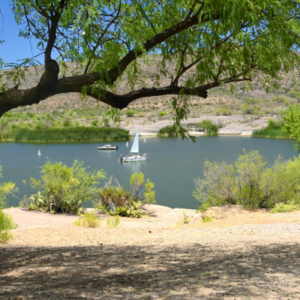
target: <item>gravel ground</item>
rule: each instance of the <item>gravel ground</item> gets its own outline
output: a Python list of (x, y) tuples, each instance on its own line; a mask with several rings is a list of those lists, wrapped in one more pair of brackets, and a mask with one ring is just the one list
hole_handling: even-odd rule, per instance
[[(300, 299), (300, 247), (299, 238), (300, 230), (299, 213), (289, 214), (290, 220), (284, 223), (258, 224), (260, 219), (255, 219), (257, 224), (244, 224), (211, 228), (204, 228), (199, 223), (197, 229), (185, 226), (162, 228), (141, 228), (101, 228), (96, 229), (80, 228), (74, 226), (27, 228), (14, 232), (14, 238), (10, 244), (0, 246), (0, 299), (128, 299), (167, 299), (171, 300), (222, 299), (230, 300), (237, 299)], [(284, 214), (277, 214), (279, 221), (282, 220)], [(207, 226), (215, 222), (202, 224)]]

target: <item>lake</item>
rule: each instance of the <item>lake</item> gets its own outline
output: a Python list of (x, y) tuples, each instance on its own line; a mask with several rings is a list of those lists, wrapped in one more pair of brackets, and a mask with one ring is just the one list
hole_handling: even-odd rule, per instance
[[(211, 161), (234, 163), (239, 155), (243, 153), (243, 149), (248, 150), (253, 149), (258, 150), (270, 165), (281, 154), (286, 160), (299, 154), (294, 150), (295, 140), (283, 139), (271, 139), (231, 136), (218, 136), (214, 137), (198, 137), (196, 143), (190, 141), (183, 141), (179, 138), (140, 138), (140, 153), (148, 153), (147, 161), (119, 164), (118, 159), (121, 153), (124, 156), (128, 154), (132, 140), (126, 148), (126, 142), (117, 142), (112, 144), (120, 146), (118, 151), (98, 151), (97, 147), (105, 143), (34, 144), (22, 143), (0, 143), (0, 163), (3, 167), (3, 177), (0, 182), (14, 181), (20, 191), (15, 195), (19, 198), (9, 197), (9, 206), (16, 206), (24, 195), (33, 194), (29, 186), (24, 184), (22, 180), (30, 181), (30, 177), (38, 179), (41, 166), (49, 159), (53, 162), (61, 162), (69, 167), (73, 164), (74, 160), (84, 161), (85, 166), (90, 166), (89, 170), (105, 170), (108, 178), (101, 182), (102, 187), (111, 175), (118, 180), (122, 186), (129, 187), (130, 174), (140, 171), (155, 184), (156, 203), (170, 207), (195, 208), (200, 204), (192, 195), (195, 186), (193, 179), (203, 174), (203, 162), (207, 159)], [(38, 149), (42, 155), (38, 156)]]

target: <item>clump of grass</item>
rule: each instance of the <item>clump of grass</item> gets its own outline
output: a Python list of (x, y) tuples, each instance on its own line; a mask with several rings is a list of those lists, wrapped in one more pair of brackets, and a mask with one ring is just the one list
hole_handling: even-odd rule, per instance
[(208, 216), (205, 216), (202, 220), (203, 223), (212, 222), (213, 220), (214, 219)]
[(119, 216), (120, 215), (115, 215), (117, 216), (110, 217), (106, 220), (106, 224), (107, 228), (117, 228), (120, 224), (121, 220)]
[(274, 213), (282, 213), (291, 212), (295, 210), (300, 210), (300, 206), (293, 203), (287, 204), (281, 203), (277, 203), (274, 208), (269, 212)]
[(102, 221), (98, 218), (96, 216), (94, 211), (90, 212), (92, 213), (85, 213), (83, 217), (79, 217), (74, 223), (74, 225), (83, 227), (87, 227), (96, 228), (100, 226), (101, 222)]
[(0, 210), (0, 243), (6, 243), (14, 236), (8, 232), (10, 231), (8, 230), (15, 229), (17, 226), (14, 224), (12, 216), (9, 215)]

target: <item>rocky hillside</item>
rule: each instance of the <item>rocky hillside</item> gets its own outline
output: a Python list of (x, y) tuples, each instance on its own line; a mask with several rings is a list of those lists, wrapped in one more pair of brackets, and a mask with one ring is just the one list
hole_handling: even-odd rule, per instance
[[(236, 93), (232, 94), (227, 87), (216, 88), (209, 91), (209, 97), (206, 99), (195, 97), (191, 97), (192, 108), (191, 111), (191, 117), (197, 117), (201, 114), (210, 115), (254, 114), (258, 114), (266, 116), (277, 114), (280, 109), (285, 107), (290, 104), (300, 101), (300, 93), (297, 92), (298, 83), (300, 83), (299, 72), (295, 71), (288, 74), (281, 74), (282, 78), (280, 89), (275, 92), (267, 93), (263, 87), (261, 78), (256, 78), (253, 82), (253, 89), (247, 92), (245, 88), (245, 83), (236, 84)], [(33, 105), (28, 107), (21, 107), (14, 110), (20, 112), (26, 111), (37, 112), (45, 112), (73, 110), (83, 108), (92, 108), (98, 106), (99, 102), (91, 98), (88, 100), (81, 100), (79, 94), (75, 93), (68, 93), (51, 97), (37, 105)], [(130, 105), (129, 109), (132, 108), (145, 112), (153, 110), (157, 112), (164, 111), (171, 112), (170, 100), (173, 96), (163, 96), (161, 97), (153, 97), (139, 100)], [(157, 73), (157, 65), (159, 62), (159, 56), (152, 55), (147, 65), (140, 60), (140, 66), (144, 75), (146, 75), (144, 82), (135, 87), (138, 88), (142, 86), (151, 87), (154, 83), (154, 74)], [(25, 80), (19, 88), (26, 89), (34, 86), (38, 82), (43, 70), (43, 66), (39, 66), (36, 70), (30, 68)], [(117, 85), (117, 92), (121, 94), (130, 91), (125, 76)], [(75, 64), (69, 64), (67, 76), (80, 71), (76, 68)], [(164, 77), (161, 81), (161, 86), (168, 85), (171, 77)], [(167, 67), (171, 74), (173, 67), (171, 64)]]

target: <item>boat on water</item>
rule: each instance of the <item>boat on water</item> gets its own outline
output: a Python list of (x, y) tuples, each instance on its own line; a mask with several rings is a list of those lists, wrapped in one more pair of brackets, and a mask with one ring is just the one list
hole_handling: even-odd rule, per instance
[(118, 146), (107, 145), (103, 145), (105, 146), (98, 147), (98, 150), (118, 150)]
[(124, 157), (121, 155), (119, 159), (121, 163), (124, 162), (134, 162), (145, 161), (147, 157), (147, 154), (145, 153), (142, 155), (139, 154), (139, 132), (138, 127), (137, 125), (137, 130), (130, 152), (130, 154)]

